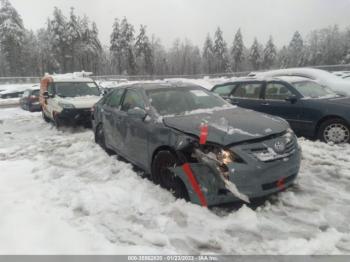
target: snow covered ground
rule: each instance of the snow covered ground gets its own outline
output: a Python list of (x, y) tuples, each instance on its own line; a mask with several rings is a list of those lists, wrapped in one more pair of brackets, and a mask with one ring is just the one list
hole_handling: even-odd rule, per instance
[(130, 164), (118, 160), (116, 156), (109, 156), (94, 143), (91, 130), (66, 128), (58, 130), (42, 121), (40, 113), (30, 113), (16, 108), (0, 109), (0, 254), (207, 254), (350, 254), (350, 145), (336, 146), (300, 139), (303, 152), (302, 166), (296, 186), (271, 198), (254, 210), (244, 205), (235, 211), (230, 208), (215, 208), (211, 210), (175, 199), (171, 194), (138, 175)]

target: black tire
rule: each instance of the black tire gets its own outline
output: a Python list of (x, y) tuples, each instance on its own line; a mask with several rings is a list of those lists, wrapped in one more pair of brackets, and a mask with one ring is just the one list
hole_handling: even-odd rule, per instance
[(105, 138), (102, 124), (100, 124), (96, 127), (95, 136), (95, 142), (109, 155), (115, 155), (115, 152), (107, 147), (105, 142)]
[(189, 199), (188, 193), (186, 187), (180, 178), (175, 176), (176, 175), (167, 168), (172, 167), (179, 165), (179, 161), (175, 155), (169, 151), (165, 151), (161, 151), (157, 153), (153, 160), (152, 165), (152, 179), (155, 184), (160, 184), (160, 186), (172, 192), (175, 197), (180, 199), (184, 199), (188, 201)]
[(50, 120), (45, 114), (43, 109), (42, 112), (42, 118), (43, 118), (45, 122), (49, 123), (50, 121)]
[(96, 127), (95, 136), (95, 141), (102, 149), (106, 150), (105, 139), (103, 128), (102, 124), (100, 124)]
[(337, 118), (332, 118), (322, 122), (318, 130), (318, 134), (317, 135), (319, 140), (326, 142), (332, 142), (336, 144), (343, 143), (349, 143), (350, 141), (350, 130), (349, 126), (344, 120)]

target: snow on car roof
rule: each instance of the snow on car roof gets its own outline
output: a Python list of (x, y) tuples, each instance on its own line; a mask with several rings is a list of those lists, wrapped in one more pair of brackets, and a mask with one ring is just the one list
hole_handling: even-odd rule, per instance
[(309, 78), (298, 76), (277, 76), (279, 77), (274, 77), (274, 79), (278, 79), (286, 82), (293, 83), (307, 81), (315, 81)]
[(93, 82), (94, 80), (86, 76), (88, 76), (92, 74), (91, 72), (86, 72), (82, 71), (84, 72), (78, 72), (62, 74), (56, 74), (50, 75), (46, 74), (46, 76), (48, 76), (52, 78), (54, 82)]

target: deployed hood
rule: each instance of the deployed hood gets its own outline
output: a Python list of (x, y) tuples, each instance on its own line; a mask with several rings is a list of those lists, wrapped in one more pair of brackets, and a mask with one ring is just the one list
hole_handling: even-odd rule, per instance
[(70, 104), (79, 109), (84, 108), (91, 108), (96, 102), (100, 100), (101, 97), (99, 96), (91, 96), (73, 97), (66, 97), (64, 98), (57, 96), (58, 97), (58, 101), (59, 103)]
[(208, 132), (207, 141), (219, 144), (225, 146), (231, 144), (253, 139), (265, 137), (274, 134), (286, 131), (289, 126), (287, 122), (280, 118), (240, 108), (229, 108), (231, 109), (226, 109), (209, 112), (191, 114), (165, 117), (163, 119), (164, 124), (169, 127), (174, 128), (185, 133), (200, 136), (201, 124), (205, 122), (208, 126)]

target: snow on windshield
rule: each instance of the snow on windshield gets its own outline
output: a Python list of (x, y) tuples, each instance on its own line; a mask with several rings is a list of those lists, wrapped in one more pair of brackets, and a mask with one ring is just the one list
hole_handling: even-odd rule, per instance
[(55, 83), (55, 91), (58, 96), (63, 97), (94, 96), (99, 96), (100, 92), (97, 86), (94, 82), (59, 82)]

